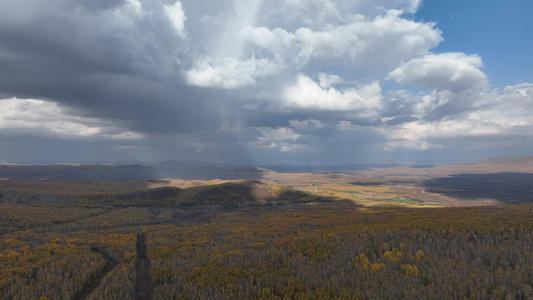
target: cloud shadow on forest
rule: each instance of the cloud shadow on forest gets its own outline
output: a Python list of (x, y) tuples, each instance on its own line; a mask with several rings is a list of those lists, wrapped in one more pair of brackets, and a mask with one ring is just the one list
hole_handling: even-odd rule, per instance
[(447, 177), (430, 179), (423, 182), (422, 184), (428, 192), (442, 194), (447, 196), (466, 199), (485, 198), (496, 199), (504, 203), (512, 204), (515, 203), (533, 203), (533, 173), (523, 173), (505, 172), (503, 173), (481, 174), (455, 174)]

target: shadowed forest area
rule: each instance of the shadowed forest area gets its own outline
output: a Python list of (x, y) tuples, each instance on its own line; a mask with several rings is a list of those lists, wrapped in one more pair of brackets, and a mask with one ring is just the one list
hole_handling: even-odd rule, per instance
[(509, 173), (479, 174), (459, 174), (441, 178), (436, 178), (424, 181), (423, 185), (427, 187), (428, 192), (444, 194), (448, 196), (461, 198), (466, 200), (477, 198), (488, 198), (495, 199), (504, 203), (533, 203), (533, 174), (529, 173)]

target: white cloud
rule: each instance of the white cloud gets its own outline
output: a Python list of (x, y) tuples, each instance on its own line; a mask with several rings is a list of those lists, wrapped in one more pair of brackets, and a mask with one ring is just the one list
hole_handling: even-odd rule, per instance
[(144, 13), (141, 2), (140, 2), (137, 0), (127, 0), (126, 3), (127, 6), (132, 9), (135, 15), (138, 16), (144, 16)]
[(199, 19), (199, 23), (205, 26), (225, 26), (228, 22), (225, 16), (225, 15), (220, 12), (216, 15), (203, 14)]
[(304, 121), (296, 120), (289, 120), (290, 125), (295, 128), (297, 129), (301, 129), (305, 128), (309, 126), (312, 126), (316, 128), (323, 128), (324, 126), (321, 121), (312, 119), (308, 119), (310, 120), (302, 120)]
[(313, 25), (317, 23), (326, 23), (333, 22), (337, 21), (341, 19), (341, 15), (336, 6), (334, 2), (330, 0), (288, 0), (284, 2), (284, 7), (289, 11), (295, 12), (296, 11), (300, 13), (299, 17), (302, 17), (302, 22), (309, 25)]
[(377, 0), (370, 1), (362, 0), (357, 0), (355, 1), (347, 1), (352, 3), (343, 5), (352, 5), (352, 9), (356, 11), (360, 11), (361, 13), (368, 14), (379, 13), (387, 9), (393, 9), (400, 10), (407, 13), (415, 13), (421, 5), (422, 0)]
[(342, 79), (338, 76), (329, 74), (321, 73), (319, 75), (319, 85), (323, 88), (329, 88), (339, 83), (342, 83)]
[(308, 150), (308, 148), (306, 145), (298, 144), (289, 144), (286, 143), (279, 145), (279, 148), (280, 152), (303, 152)]
[[(529, 102), (529, 100), (533, 95), (533, 83), (522, 83), (516, 85), (506, 86), (504, 89), (504, 93), (514, 100), (517, 101), (524, 101)], [(519, 97), (522, 96), (524, 97)]]
[(289, 0), (284, 2), (280, 11), (280, 18), (287, 20), (297, 20), (311, 27), (322, 27), (327, 26), (332, 23), (338, 22), (351, 18), (350, 13), (355, 12), (362, 15), (373, 16), (379, 15), (390, 9), (396, 10), (411, 14), (417, 11), (422, 0), (374, 0), (370, 1), (366, 0), (341, 1), (329, 0)]
[(172, 23), (173, 26), (179, 36), (184, 37), (185, 35), (185, 22), (187, 18), (183, 9), (182, 4), (180, 1), (176, 1), (173, 5), (164, 5), (165, 12)]
[(142, 139), (143, 135), (118, 126), (106, 121), (100, 119), (75, 116), (65, 109), (57, 105), (57, 103), (33, 99), (21, 99), (14, 98), (0, 100), (0, 130), (13, 132), (24, 131), (45, 133), (58, 136), (67, 137), (77, 137), (84, 138), (91, 137), (107, 139), (128, 140), (135, 140)]
[(258, 137), (256, 142), (254, 143), (257, 147), (262, 148), (267, 148), (276, 149), (281, 152), (305, 151), (308, 147), (296, 141), (302, 136), (295, 132), (290, 128), (283, 127), (277, 128), (264, 127), (260, 127), (255, 129), (259, 130), (262, 134), (262, 136)]
[(229, 89), (234, 89), (256, 84), (257, 79), (273, 75), (278, 73), (282, 70), (282, 66), (276, 64), (266, 59), (258, 59), (252, 58), (243, 62), (233, 58), (226, 57), (222, 62), (212, 62), (211, 60), (204, 58), (197, 61), (192, 69), (185, 73), (188, 84), (204, 87), (219, 87)]
[(355, 125), (353, 125), (350, 121), (342, 120), (340, 121), (339, 122), (338, 127), (339, 129), (344, 131), (349, 130), (355, 130), (360, 128), (359, 126)]
[(446, 90), (456, 93), (472, 90), (478, 91), (483, 90), (488, 87), (488, 81), (486, 76), (479, 68), (483, 66), (481, 58), (477, 55), (467, 55), (463, 53), (452, 53), (432, 54), (419, 58), (415, 58), (389, 73), (388, 78), (402, 84), (409, 84), (431, 89)]
[(442, 145), (429, 143), (427, 141), (417, 140), (403, 140), (401, 141), (389, 141), (385, 143), (383, 150), (389, 152), (399, 149), (405, 149), (423, 151), (433, 149), (442, 149), (443, 147)]
[[(493, 105), (460, 114), (453, 117), (432, 121), (420, 120), (401, 124), (392, 128), (382, 128), (378, 130), (390, 140), (386, 146), (387, 151), (397, 148), (403, 148), (423, 150), (440, 147), (446, 147), (446, 142), (459, 138), (513, 136), (517, 138), (529, 139), (533, 138), (533, 120), (529, 114), (533, 107), (533, 84), (527, 83), (514, 86), (508, 86), (502, 92), (494, 91), (486, 96), (491, 98)], [(430, 140), (439, 140), (441, 144), (433, 144)]]
[(310, 78), (304, 75), (300, 75), (297, 80), (295, 85), (285, 89), (282, 95), (282, 105), (288, 108), (319, 109), (328, 110), (351, 111), (359, 111), (362, 115), (370, 117), (376, 116), (382, 107), (381, 98), (381, 89), (378, 82), (375, 81), (367, 85), (362, 86), (358, 89), (352, 88), (343, 89), (339, 90), (331, 87), (331, 88), (324, 89), (318, 84)]
[(279, 27), (272, 29), (264, 27), (247, 27), (243, 29), (242, 34), (257, 46), (269, 51), (276, 57), (283, 57), (286, 63), (290, 63), (300, 67), (305, 65), (312, 59), (322, 59), (330, 62), (342, 57), (347, 57), (353, 65), (369, 66), (373, 69), (371, 73), (379, 73), (395, 67), (403, 61), (427, 52), (430, 48), (435, 47), (442, 39), (440, 31), (434, 28), (435, 23), (421, 23), (401, 18), (401, 11), (390, 10), (373, 18), (368, 18), (362, 15), (354, 14), (343, 23), (331, 23), (322, 30), (315, 30), (311, 28), (302, 26), (291, 32)]
[(410, 103), (413, 114), (418, 117), (423, 117), (429, 114), (438, 108), (444, 105), (449, 104), (451, 99), (456, 100), (457, 96), (446, 90), (442, 91), (437, 91), (433, 90), (430, 94), (419, 94), (409, 100), (413, 101)]
[(456, 52), (452, 53), (432, 54), (413, 59), (389, 73), (387, 79), (394, 80), (398, 83), (415, 86), (427, 90), (414, 95), (404, 90), (391, 91), (387, 94), (389, 114), (396, 112), (430, 120), (449, 118), (470, 111), (483, 108), (494, 104), (496, 98), (489, 89), (488, 77), (479, 69), (483, 65), (480, 57), (476, 55), (468, 55)]
[(257, 27), (247, 26), (241, 30), (241, 34), (243, 37), (256, 45), (269, 51), (277, 58), (280, 59), (282, 58), (292, 51), (293, 43), (296, 43), (296, 39), (294, 34), (286, 31), (285, 29), (279, 28), (270, 29), (266, 27), (259, 26)]
[(295, 140), (299, 138), (300, 136), (299, 134), (295, 133), (292, 129), (283, 127), (278, 128), (262, 127), (261, 128), (257, 128), (262, 134), (262, 136), (258, 139), (261, 141), (276, 141)]

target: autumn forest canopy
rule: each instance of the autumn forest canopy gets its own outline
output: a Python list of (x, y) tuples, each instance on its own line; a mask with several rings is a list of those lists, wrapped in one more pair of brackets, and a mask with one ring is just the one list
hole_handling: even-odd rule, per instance
[[(517, 159), (499, 159), (458, 164), (393, 166), (366, 170), (302, 173), (277, 172), (263, 168), (243, 167), (218, 174), (238, 173), (241, 179), (150, 179), (99, 181), (86, 179), (66, 180), (0, 180), (0, 299), (378, 299), (382, 298), (397, 299), (527, 299), (533, 295), (533, 212), (531, 157)], [(18, 167), (10, 164), (2, 169)]]

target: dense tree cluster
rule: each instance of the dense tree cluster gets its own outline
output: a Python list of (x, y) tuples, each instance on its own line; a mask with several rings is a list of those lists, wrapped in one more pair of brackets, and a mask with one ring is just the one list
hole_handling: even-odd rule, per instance
[[(119, 227), (100, 228), (100, 225), (91, 227), (86, 224), (100, 224), (102, 215), (113, 212), (108, 209), (58, 206), (8, 205), (3, 204), (1, 214), (6, 222), (1, 224), (0, 255), (0, 299), (81, 299), (88, 296), (94, 299), (133, 299), (132, 287), (135, 281), (135, 228), (120, 227), (125, 223), (136, 220), (137, 212), (126, 209), (120, 218), (112, 214)], [(132, 220), (124, 221), (133, 216)]]
[(135, 263), (123, 264), (119, 264), (103, 277), (97, 288), (92, 293), (88, 295), (86, 299), (91, 300), (134, 299), (135, 295)]
[[(293, 299), (348, 299), (352, 297), (366, 299), (444, 299), (448, 298), (491, 299), (526, 299), (533, 296), (533, 228), (527, 219), (515, 222), (516, 227), (500, 227), (513, 217), (511, 211), (520, 211), (525, 218), (532, 207), (513, 207), (506, 211), (498, 208), (483, 208), (469, 211), (469, 219), (457, 220), (443, 224), (434, 222), (436, 216), (448, 218), (455, 210), (443, 210), (429, 214), (419, 211), (407, 210), (400, 213), (385, 209), (359, 213), (347, 207), (330, 210), (332, 206), (319, 209), (311, 208), (267, 212), (263, 214), (239, 212), (219, 215), (209, 223), (191, 226), (173, 225), (148, 227), (149, 253), (152, 263), (152, 277), (154, 285), (154, 299), (184, 298), (197, 299), (230, 298)], [(477, 222), (484, 219), (495, 223), (481, 231), (463, 229), (464, 223)], [(403, 224), (406, 230), (380, 229), (394, 221), (394, 217), (399, 218), (394, 225)], [(413, 221), (404, 221), (402, 214), (412, 215)], [(503, 217), (501, 224), (497, 225), (499, 220), (493, 216)]]
[[(345, 203), (306, 205), (288, 202), (240, 208), (223, 207), (229, 201), (246, 202), (252, 196), (267, 202), (278, 194), (292, 191), (248, 181), (245, 185), (228, 185), (180, 189), (178, 197), (186, 190), (199, 204), (188, 207), (155, 203), (179, 190), (159, 189), (154, 192), (122, 194), (107, 198), (117, 202), (88, 202), (92, 196), (69, 195), (72, 204), (0, 204), (0, 299), (134, 299), (140, 282), (151, 284), (143, 290), (156, 299), (465, 299), (527, 299), (533, 296), (533, 205), (524, 205), (460, 208), (434, 208), (412, 209), (388, 206), (371, 208)], [(146, 238), (147, 258), (140, 258), (137, 241), (140, 232)], [(145, 273), (140, 272), (136, 265), (142, 260), (148, 266)], [(216, 202), (220, 194), (224, 195), (220, 204)], [(131, 206), (123, 207), (129, 201)]]
[[(79, 247), (74, 244), (54, 243), (47, 243), (32, 247), (27, 244), (17, 249), (12, 248), (0, 254), (0, 264), (2, 268), (0, 283), (0, 299), (36, 299), (42, 296), (52, 299), (70, 299), (82, 292), (85, 284), (91, 276), (103, 268), (105, 262), (99, 254), (90, 251), (90, 247)], [(6, 241), (13, 245), (16, 241)]]
[(108, 211), (102, 208), (88, 208), (76, 206), (52, 205), (24, 205), (0, 204), (0, 234), (42, 227), (48, 227), (80, 220), (98, 215)]

